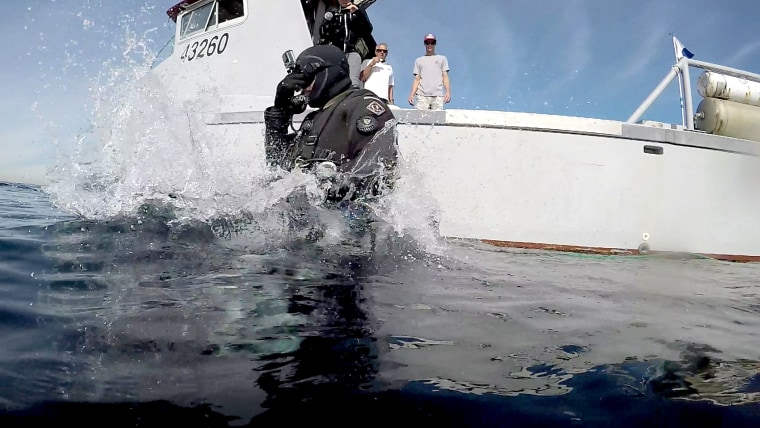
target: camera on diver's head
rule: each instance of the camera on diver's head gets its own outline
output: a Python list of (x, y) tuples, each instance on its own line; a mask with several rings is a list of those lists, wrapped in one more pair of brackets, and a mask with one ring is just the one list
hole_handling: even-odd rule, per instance
[[(303, 73), (303, 71), (296, 62), (295, 56), (292, 50), (288, 50), (283, 53), (281, 57), (288, 74), (299, 73)], [(305, 111), (309, 101), (309, 97), (301, 93), (290, 98), (290, 106), (293, 113), (299, 114)]]
[(296, 69), (297, 66), (294, 54), (292, 50), (286, 50), (282, 55), (282, 60), (283, 64), (286, 69), (288, 74), (292, 74)]

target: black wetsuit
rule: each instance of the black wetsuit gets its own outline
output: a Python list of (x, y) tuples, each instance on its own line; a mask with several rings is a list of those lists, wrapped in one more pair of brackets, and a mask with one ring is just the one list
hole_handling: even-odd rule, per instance
[(392, 185), (397, 156), (394, 116), (386, 104), (371, 91), (363, 89), (349, 89), (332, 98), (320, 109), (309, 113), (304, 119), (298, 132), (294, 134), (287, 132), (292, 115), (288, 111), (274, 107), (267, 108), (265, 112), (266, 138), (266, 155), (268, 163), (290, 170), (296, 167), (311, 168), (322, 163), (333, 164), (337, 167), (339, 191), (328, 193), (328, 200), (339, 200), (363, 198), (376, 196)]

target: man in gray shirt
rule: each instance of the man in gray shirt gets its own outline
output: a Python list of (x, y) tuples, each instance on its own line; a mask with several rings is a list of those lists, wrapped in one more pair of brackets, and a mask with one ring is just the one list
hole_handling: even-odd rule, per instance
[(416, 59), (413, 72), (415, 76), (408, 102), (417, 109), (434, 110), (443, 110), (444, 104), (450, 102), (451, 96), (449, 78), (449, 67), (447, 58), (445, 56), (436, 54), (435, 49), (437, 40), (433, 34), (427, 34), (424, 39), (426, 54)]

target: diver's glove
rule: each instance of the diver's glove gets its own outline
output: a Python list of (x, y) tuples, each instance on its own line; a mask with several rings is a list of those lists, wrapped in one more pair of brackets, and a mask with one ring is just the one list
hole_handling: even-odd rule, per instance
[(288, 110), (292, 110), (294, 106), (292, 100), (296, 91), (303, 89), (307, 86), (305, 76), (303, 73), (291, 73), (284, 78), (277, 86), (274, 103), (275, 107)]

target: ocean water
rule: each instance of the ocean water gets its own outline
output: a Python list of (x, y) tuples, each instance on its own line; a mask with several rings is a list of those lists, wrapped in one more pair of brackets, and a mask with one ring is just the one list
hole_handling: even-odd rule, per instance
[[(66, 45), (97, 41), (97, 51), (41, 45), (41, 52), (67, 52), (67, 61), (55, 62), (53, 79), (65, 87), (89, 77), (94, 121), (75, 141), (56, 141), (57, 159), (45, 188), (0, 182), (0, 428), (29, 425), (118, 427), (163, 426), (199, 427), (316, 425), (347, 426), (402, 425), (422, 426), (523, 427), (760, 426), (760, 265), (730, 263), (685, 255), (616, 257), (501, 249), (475, 242), (442, 240), (436, 232), (437, 208), (419, 179), (401, 163), (402, 178), (392, 196), (377, 205), (341, 211), (321, 207), (319, 183), (305, 174), (278, 174), (237, 160), (229, 143), (203, 134), (204, 104), (176, 106), (148, 73), (155, 54), (154, 32), (135, 29), (153, 7), (121, 13), (112, 19), (89, 20), (101, 6), (88, 2), (78, 5), (86, 17), (74, 19), (90, 33)], [(93, 52), (103, 58), (103, 70), (89, 75)], [(66, 118), (44, 118), (65, 128)]]
[(756, 426), (760, 420), (760, 266), (684, 256), (661, 257), (591, 256), (551, 252), (504, 250), (473, 242), (430, 241), (372, 224), (371, 233), (342, 215), (335, 221), (349, 224), (338, 239), (330, 238), (331, 224), (312, 206), (270, 208), (271, 213), (213, 221), (182, 218), (172, 203), (146, 202), (127, 214), (92, 220), (62, 209), (60, 196), (33, 186), (0, 183), (0, 423), (3, 428), (40, 422), (49, 426), (285, 426), (290, 423), (349, 425), (428, 423), (443, 426)]

